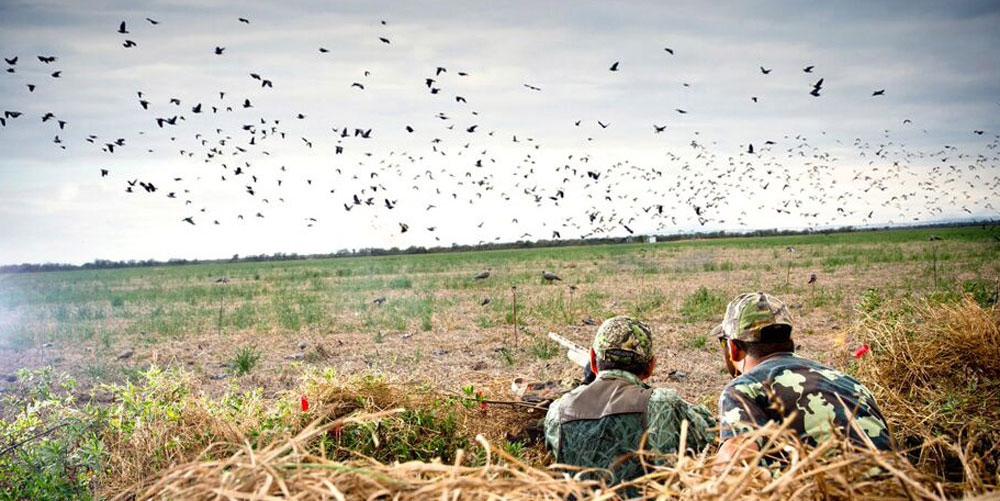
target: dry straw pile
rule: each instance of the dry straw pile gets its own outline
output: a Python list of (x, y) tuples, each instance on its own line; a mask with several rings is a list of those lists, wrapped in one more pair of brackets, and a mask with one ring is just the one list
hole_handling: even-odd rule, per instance
[[(608, 487), (599, 471), (581, 471), (568, 467), (518, 459), (496, 445), (496, 429), (489, 439), (480, 434), (447, 460), (393, 462), (325, 447), (338, 442), (347, 429), (373, 430), (373, 443), (388, 447), (386, 429), (403, 429), (388, 425), (408, 410), (354, 405), (359, 399), (346, 388), (314, 389), (327, 410), (289, 437), (264, 444), (222, 442), (208, 446), (202, 454), (119, 492), (117, 499), (567, 499), (843, 499), (862, 498), (927, 500), (960, 496), (970, 499), (998, 499), (997, 455), (1000, 371), (1000, 317), (996, 308), (985, 309), (970, 301), (949, 305), (916, 301), (869, 310), (853, 331), (855, 339), (873, 348), (850, 367), (876, 394), (900, 444), (898, 453), (881, 453), (834, 438), (814, 448), (801, 445), (781, 422), (756, 431), (755, 440), (764, 445), (749, 463), (713, 464), (712, 450), (695, 456), (681, 451), (667, 456), (637, 453), (648, 474), (628, 483)], [(379, 403), (420, 404), (397, 395)], [(472, 420), (458, 424), (464, 432), (479, 432), (467, 426)], [(764, 458), (772, 459), (768, 468), (758, 466)], [(523, 420), (538, 418), (521, 413)]]

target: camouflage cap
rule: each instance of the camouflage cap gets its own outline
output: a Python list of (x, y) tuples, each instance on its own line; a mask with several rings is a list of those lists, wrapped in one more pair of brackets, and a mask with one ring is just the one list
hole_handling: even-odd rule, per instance
[(730, 339), (753, 343), (761, 341), (760, 333), (762, 328), (773, 325), (785, 325), (792, 326), (792, 318), (784, 303), (778, 299), (763, 292), (742, 294), (728, 304), (723, 322), (713, 330)]
[(625, 316), (616, 316), (606, 320), (599, 328), (595, 336), (593, 347), (598, 360), (625, 364), (636, 363), (644, 364), (652, 360), (653, 356), (652, 345), (652, 331), (647, 325), (635, 319)]

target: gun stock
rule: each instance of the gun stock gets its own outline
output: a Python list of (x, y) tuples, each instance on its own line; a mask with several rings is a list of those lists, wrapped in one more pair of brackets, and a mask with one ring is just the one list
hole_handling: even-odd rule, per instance
[(590, 363), (590, 351), (587, 349), (553, 332), (549, 332), (548, 337), (568, 350), (567, 357), (574, 363), (582, 367), (587, 367)]

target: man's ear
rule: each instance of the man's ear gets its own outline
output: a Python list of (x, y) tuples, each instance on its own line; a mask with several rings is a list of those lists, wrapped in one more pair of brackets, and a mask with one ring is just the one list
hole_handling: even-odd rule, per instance
[(591, 371), (596, 375), (598, 372), (598, 367), (596, 359), (596, 354), (595, 350), (591, 347), (590, 353), (590, 357)]
[(657, 359), (654, 355), (653, 357), (647, 365), (646, 369), (642, 375), (640, 375), (640, 379), (643, 380), (648, 379), (653, 373), (657, 363)]
[(746, 352), (739, 348), (739, 346), (731, 339), (727, 341), (731, 359), (735, 364), (745, 359), (746, 355)]

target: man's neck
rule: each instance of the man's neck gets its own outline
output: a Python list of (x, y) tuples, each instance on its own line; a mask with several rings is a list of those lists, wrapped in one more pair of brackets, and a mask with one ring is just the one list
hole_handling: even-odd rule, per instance
[(761, 358), (747, 356), (746, 361), (745, 367), (743, 372), (744, 374), (751, 371), (761, 363), (763, 362), (779, 356), (791, 354), (791, 352), (775, 352)]

